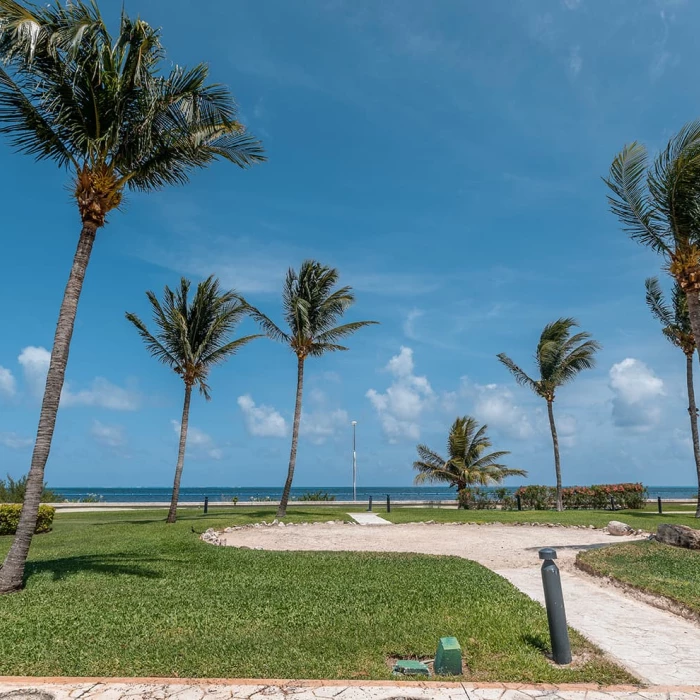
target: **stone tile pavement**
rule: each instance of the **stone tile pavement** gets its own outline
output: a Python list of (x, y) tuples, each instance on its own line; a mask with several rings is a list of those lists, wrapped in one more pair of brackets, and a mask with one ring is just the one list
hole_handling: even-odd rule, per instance
[(212, 680), (122, 679), (64, 679), (0, 678), (0, 700), (245, 700), (534, 700), (540, 698), (548, 700), (700, 700), (700, 687), (656, 687), (640, 688), (632, 686), (601, 688), (593, 685), (539, 686), (525, 686), (518, 684), (491, 684), (400, 682), (304, 681), (258, 680)]
[[(594, 579), (588, 580), (581, 576), (562, 571), (561, 580), (568, 623), (645, 683), (669, 685), (700, 685), (700, 626), (672, 614), (631, 598), (614, 588), (598, 585)], [(495, 570), (532, 598), (543, 604), (544, 600), (540, 569), (519, 569)]]

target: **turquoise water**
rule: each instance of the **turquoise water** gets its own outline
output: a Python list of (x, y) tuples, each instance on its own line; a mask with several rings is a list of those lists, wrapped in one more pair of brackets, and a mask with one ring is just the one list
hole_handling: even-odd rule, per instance
[[(166, 502), (170, 500), (171, 491), (170, 487), (137, 487), (115, 488), (80, 487), (52, 487), (53, 490), (69, 500), (79, 500), (91, 494), (98, 496), (103, 502)], [(221, 487), (189, 487), (180, 489), (180, 501), (203, 501), (206, 496), (211, 502), (222, 501), (231, 501), (234, 496), (240, 501), (261, 500), (279, 500), (282, 489), (271, 487), (247, 487), (243, 488)], [(377, 501), (390, 496), (392, 501), (421, 500), (443, 500), (455, 498), (455, 490), (444, 487), (357, 487), (357, 500), (366, 501), (370, 495)], [(649, 486), (649, 498), (676, 499), (683, 498), (692, 499), (697, 496), (697, 486), (679, 487)], [(347, 487), (292, 487), (292, 498), (297, 498), (306, 493), (320, 490), (335, 496), (336, 500), (352, 500), (352, 489)]]

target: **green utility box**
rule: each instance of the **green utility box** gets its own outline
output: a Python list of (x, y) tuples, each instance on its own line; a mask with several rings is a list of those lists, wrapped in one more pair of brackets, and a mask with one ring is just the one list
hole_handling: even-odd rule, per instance
[(422, 675), (429, 676), (430, 672), (427, 666), (422, 662), (415, 660), (399, 660), (394, 664), (393, 671), (394, 675), (407, 675), (411, 676)]
[(462, 675), (462, 660), (461, 649), (458, 640), (454, 637), (443, 637), (439, 641), (434, 663), (434, 673), (437, 675)]

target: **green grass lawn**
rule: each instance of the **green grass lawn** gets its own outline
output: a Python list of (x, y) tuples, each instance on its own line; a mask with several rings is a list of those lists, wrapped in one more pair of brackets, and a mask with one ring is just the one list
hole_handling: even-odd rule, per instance
[(658, 515), (656, 511), (643, 510), (600, 511), (584, 510), (572, 510), (561, 513), (554, 511), (533, 511), (465, 510), (438, 508), (426, 508), (392, 507), (391, 513), (386, 514), (385, 509), (374, 508), (378, 515), (395, 523), (413, 522), (433, 520), (437, 522), (467, 522), (486, 523), (490, 522), (513, 523), (535, 522), (540, 523), (559, 523), (565, 525), (593, 525), (597, 527), (605, 527), (610, 520), (621, 520), (634, 528), (643, 529), (650, 532), (655, 532), (657, 524), (662, 522), (688, 525), (695, 528), (700, 528), (700, 521), (691, 514), (670, 514)]
[[(64, 514), (57, 516), (53, 533), (37, 536), (32, 547), (26, 590), (0, 599), (0, 674), (26, 675), (329, 678), (390, 679), (387, 656), (433, 657), (439, 636), (456, 635), (463, 647), (468, 679), (490, 681), (617, 683), (631, 680), (627, 673), (604, 659), (590, 644), (574, 633), (571, 643), (582, 661), (570, 668), (554, 668), (542, 652), (549, 644), (544, 610), (501, 578), (476, 563), (453, 557), (348, 553), (296, 553), (218, 548), (201, 542), (196, 534), (209, 527), (274, 518), (272, 507), (212, 512), (184, 511), (175, 526), (164, 525), (164, 511)], [(337, 508), (293, 508), (288, 520), (328, 520), (347, 516)], [(9, 548), (10, 537), (0, 537), (0, 556)]]
[(700, 552), (666, 545), (655, 542), (643, 542), (627, 543), (580, 553), (578, 558), (600, 574), (610, 576), (618, 580), (654, 594), (661, 595), (683, 604), (700, 615)]

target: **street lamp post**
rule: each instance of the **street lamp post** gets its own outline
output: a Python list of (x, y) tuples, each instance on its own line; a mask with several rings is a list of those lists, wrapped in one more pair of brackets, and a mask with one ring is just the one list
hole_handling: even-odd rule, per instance
[(353, 463), (352, 468), (353, 490), (353, 501), (357, 501), (356, 484), (357, 467), (356, 458), (356, 429), (357, 421), (352, 421), (353, 433)]

